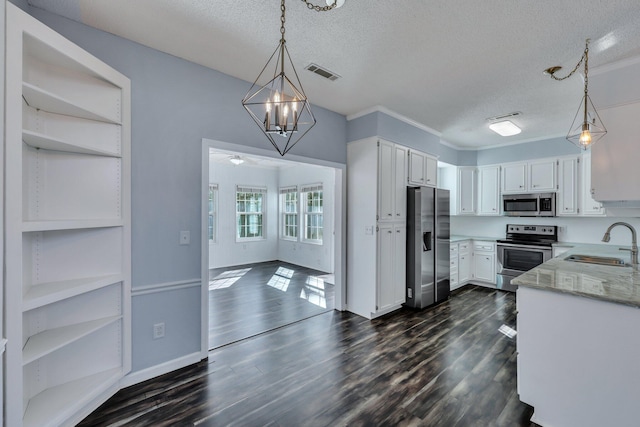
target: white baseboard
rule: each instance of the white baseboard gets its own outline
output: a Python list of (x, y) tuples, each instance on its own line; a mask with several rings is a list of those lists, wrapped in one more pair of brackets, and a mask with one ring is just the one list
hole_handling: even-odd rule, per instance
[(138, 371), (130, 373), (121, 379), (121, 389), (153, 378), (198, 362), (202, 359), (200, 352), (196, 352), (160, 364)]

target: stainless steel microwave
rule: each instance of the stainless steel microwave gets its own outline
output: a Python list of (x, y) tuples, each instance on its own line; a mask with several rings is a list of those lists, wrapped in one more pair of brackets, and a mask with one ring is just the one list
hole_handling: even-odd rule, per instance
[(535, 217), (556, 217), (556, 200), (555, 193), (532, 193), (530, 194), (511, 194), (502, 196), (502, 205), (504, 216)]

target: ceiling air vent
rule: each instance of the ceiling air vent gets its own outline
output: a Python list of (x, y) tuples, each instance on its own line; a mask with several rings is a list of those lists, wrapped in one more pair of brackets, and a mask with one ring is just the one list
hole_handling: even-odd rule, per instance
[(319, 66), (319, 65), (311, 63), (306, 67), (305, 68), (305, 69), (310, 71), (323, 77), (332, 81), (334, 81), (341, 77), (341, 76), (328, 70), (325, 68)]

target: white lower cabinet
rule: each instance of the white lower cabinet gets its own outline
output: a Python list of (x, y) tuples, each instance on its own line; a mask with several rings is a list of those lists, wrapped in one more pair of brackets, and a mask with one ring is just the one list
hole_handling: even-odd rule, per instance
[(474, 260), (473, 267), (473, 279), (495, 285), (496, 281), (496, 246), (494, 242), (482, 241), (474, 241), (473, 245), (474, 249), (473, 256)]
[(468, 282), (471, 276), (471, 261), (472, 257), (471, 250), (471, 241), (463, 241), (459, 243), (458, 256), (458, 276), (460, 284)]
[[(636, 307), (558, 292), (520, 286), (517, 293), (517, 381), (520, 400), (534, 407), (533, 423), (545, 426), (638, 426), (637, 397), (640, 393), (640, 370), (637, 365), (640, 358), (640, 347), (637, 335), (637, 326), (640, 321), (640, 312)], [(551, 274), (558, 274), (561, 270), (553, 270)], [(584, 275), (578, 274), (574, 278), (578, 280)]]
[(385, 311), (405, 302), (406, 284), (406, 226), (403, 222), (394, 224), (381, 224), (378, 228), (378, 256), (377, 263), (378, 267), (376, 301), (376, 311)]
[(450, 246), (450, 290), (456, 289), (460, 286), (459, 282), (458, 269), (458, 243), (451, 243)]
[(471, 242), (467, 240), (462, 241), (450, 244), (450, 289), (453, 290), (465, 285), (470, 280), (471, 274)]

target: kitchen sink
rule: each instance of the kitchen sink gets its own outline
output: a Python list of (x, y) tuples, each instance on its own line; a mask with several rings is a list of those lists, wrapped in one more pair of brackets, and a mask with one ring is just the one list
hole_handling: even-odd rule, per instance
[(605, 265), (612, 266), (622, 266), (620, 267), (628, 266), (624, 259), (615, 257), (608, 257), (593, 255), (572, 254), (563, 260), (574, 262), (580, 262), (585, 263)]

